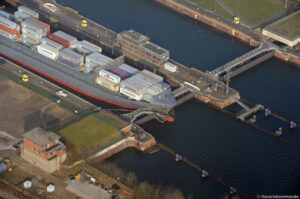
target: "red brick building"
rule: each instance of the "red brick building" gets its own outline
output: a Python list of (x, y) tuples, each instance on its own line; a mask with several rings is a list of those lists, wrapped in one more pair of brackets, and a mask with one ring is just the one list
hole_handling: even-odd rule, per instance
[(23, 135), (23, 147), (21, 151), (21, 157), (48, 172), (51, 173), (59, 169), (62, 164), (66, 158), (66, 148), (63, 143), (59, 141), (60, 137), (56, 134), (50, 131), (48, 132), (38, 127), (37, 127), (27, 132)]

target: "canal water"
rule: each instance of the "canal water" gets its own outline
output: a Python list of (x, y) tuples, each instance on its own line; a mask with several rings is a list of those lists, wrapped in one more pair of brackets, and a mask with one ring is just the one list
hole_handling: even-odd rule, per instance
[[(260, 132), (226, 115), (196, 101), (190, 101), (180, 107), (176, 108), (176, 119), (174, 123), (163, 124), (153, 121), (142, 126), (160, 142), (179, 152), (203, 168), (219, 177), (224, 181), (255, 198), (257, 194), (300, 194), (300, 151)], [(250, 48), (230, 37), (217, 32), (206, 26), (179, 15), (150, 1), (144, 0), (103, 0), (99, 1), (91, 0), (79, 1), (57, 0), (57, 2), (75, 9), (85, 16), (118, 32), (131, 28), (150, 37), (152, 41), (170, 50), (171, 57), (184, 64), (204, 71), (213, 69), (247, 52)], [(239, 91), (244, 98), (271, 108), (275, 112), (286, 117), (300, 122), (300, 89), (300, 70), (295, 67), (274, 58), (235, 78), (230, 82), (231, 86)], [(178, 187), (187, 195), (193, 195), (193, 198), (221, 198), (229, 190), (209, 179), (203, 181), (199, 173), (184, 163), (175, 164), (174, 157), (162, 151), (149, 155), (130, 148), (109, 159), (125, 170), (136, 172), (140, 180), (145, 180), (151, 183)], [(272, 118), (265, 121), (262, 114), (258, 114), (258, 122), (273, 131), (280, 126), (284, 127), (284, 137), (300, 145), (300, 131), (288, 132), (284, 123)]]

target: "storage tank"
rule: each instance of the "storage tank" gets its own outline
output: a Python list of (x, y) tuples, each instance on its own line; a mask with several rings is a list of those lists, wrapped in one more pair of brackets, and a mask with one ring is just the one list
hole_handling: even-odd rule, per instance
[(46, 44), (40, 44), (37, 48), (39, 54), (43, 55), (53, 60), (57, 60), (59, 56), (59, 50), (50, 46)]

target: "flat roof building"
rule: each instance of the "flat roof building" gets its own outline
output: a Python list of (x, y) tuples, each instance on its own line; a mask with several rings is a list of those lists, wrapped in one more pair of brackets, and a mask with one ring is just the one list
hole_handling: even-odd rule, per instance
[(169, 51), (151, 42), (150, 43), (150, 38), (146, 36), (134, 31), (135, 30), (127, 30), (129, 31), (125, 31), (118, 34), (118, 41), (121, 43), (122, 49), (124, 53), (128, 52), (146, 60), (151, 63), (161, 66), (169, 59)]
[(62, 164), (66, 158), (66, 148), (63, 143), (59, 141), (60, 137), (56, 134), (50, 131), (49, 132), (44, 130), (39, 127), (37, 127), (27, 132), (23, 136), (23, 146), (21, 150), (21, 157), (33, 164), (50, 173), (51, 173), (59, 169)]

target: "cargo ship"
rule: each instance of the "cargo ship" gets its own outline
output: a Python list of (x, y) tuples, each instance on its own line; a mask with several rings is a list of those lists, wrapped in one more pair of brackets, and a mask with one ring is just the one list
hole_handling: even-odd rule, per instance
[(101, 54), (102, 48), (87, 41), (79, 41), (73, 36), (59, 30), (51, 34), (49, 25), (39, 20), (39, 14), (23, 6), (19, 6), (17, 11), (13, 15), (4, 11), (0, 11), (0, 55), (17, 63), (39, 74), (82, 94), (95, 99), (121, 107), (128, 109), (149, 108), (154, 111), (166, 113), (170, 112), (176, 104), (176, 100), (172, 94), (170, 86), (164, 82), (162, 77), (147, 70), (139, 70), (125, 63), (123, 55), (114, 59)]

